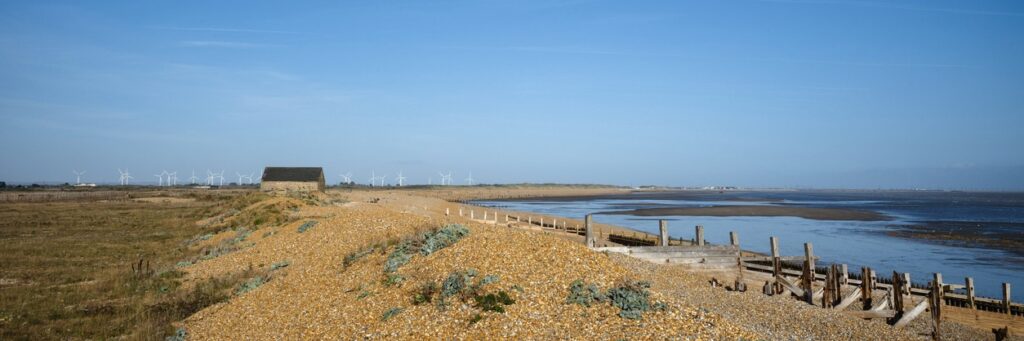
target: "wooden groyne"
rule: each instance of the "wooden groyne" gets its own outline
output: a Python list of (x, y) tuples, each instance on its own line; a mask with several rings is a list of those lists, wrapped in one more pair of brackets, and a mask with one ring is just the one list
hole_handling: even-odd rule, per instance
[[(861, 267), (858, 272), (843, 264), (817, 266), (812, 243), (804, 243), (804, 255), (784, 256), (779, 253), (779, 240), (776, 236), (769, 239), (770, 254), (762, 254), (741, 249), (737, 232), (730, 232), (730, 243), (726, 245), (714, 245), (705, 241), (702, 226), (695, 226), (693, 239), (671, 238), (668, 234), (668, 223), (664, 220), (659, 221), (660, 234), (656, 235), (619, 228), (606, 228), (594, 223), (590, 213), (583, 219), (582, 226), (578, 220), (541, 215), (500, 212), (496, 210), (483, 209), (483, 221), (510, 226), (524, 225), (584, 237), (584, 243), (596, 251), (620, 253), (659, 264), (674, 264), (696, 269), (719, 270), (737, 270), (738, 278), (733, 288), (740, 287), (743, 272), (761, 273), (771, 280), (765, 281), (761, 290), (764, 295), (787, 295), (826, 309), (834, 309), (864, 319), (883, 319), (895, 328), (902, 328), (925, 312), (931, 312), (936, 339), (941, 338), (938, 333), (944, 307), (966, 308), (976, 312), (1001, 315), (1014, 319), (1024, 316), (1024, 304), (1012, 301), (1010, 283), (1002, 283), (1003, 298), (982, 297), (975, 294), (973, 278), (965, 278), (963, 284), (945, 282), (941, 273), (934, 273), (927, 282), (913, 282), (909, 273), (880, 274), (870, 267)], [(477, 209), (470, 209), (469, 216), (477, 220)], [(460, 216), (464, 213), (460, 206)]]

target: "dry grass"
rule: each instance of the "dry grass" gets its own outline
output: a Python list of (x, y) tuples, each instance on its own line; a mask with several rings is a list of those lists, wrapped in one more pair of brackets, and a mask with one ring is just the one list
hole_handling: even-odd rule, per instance
[[(211, 279), (185, 289), (179, 288), (181, 273), (173, 268), (178, 261), (191, 257), (195, 251), (181, 242), (197, 235), (228, 228), (222, 224), (195, 224), (198, 217), (209, 217), (233, 210), (238, 211), (262, 199), (258, 194), (228, 195), (196, 195), (194, 201), (164, 203), (92, 201), (0, 204), (0, 293), (0, 339), (104, 339), (123, 336), (133, 339), (158, 339), (173, 332), (169, 323), (180, 320), (205, 307), (228, 298), (233, 287), (240, 281), (253, 276), (250, 270)], [(136, 269), (141, 258), (143, 271)]]

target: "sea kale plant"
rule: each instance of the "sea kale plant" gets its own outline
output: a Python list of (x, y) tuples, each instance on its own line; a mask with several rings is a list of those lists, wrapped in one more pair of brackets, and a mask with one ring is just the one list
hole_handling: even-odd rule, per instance
[(648, 290), (650, 283), (641, 281), (625, 281), (603, 293), (595, 284), (587, 284), (580, 280), (576, 280), (570, 285), (569, 294), (566, 300), (567, 304), (577, 304), (589, 307), (595, 302), (606, 302), (620, 309), (619, 316), (628, 319), (640, 319), (643, 312), (654, 310), (664, 310), (668, 307), (663, 303), (657, 303), (651, 304)]

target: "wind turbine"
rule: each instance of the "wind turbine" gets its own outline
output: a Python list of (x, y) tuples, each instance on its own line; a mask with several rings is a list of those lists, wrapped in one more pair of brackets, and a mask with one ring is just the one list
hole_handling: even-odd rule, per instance
[(371, 171), (370, 186), (374, 186), (377, 178), (374, 170)]
[(81, 176), (85, 174), (87, 172), (85, 171), (79, 172), (75, 170), (71, 171), (76, 175), (76, 184), (81, 184)]
[(255, 172), (251, 172), (248, 177), (249, 180), (249, 184), (255, 184), (254, 179)]
[(167, 173), (168, 179), (168, 186), (176, 186), (177, 174), (176, 170), (175, 172)]
[(236, 172), (237, 178), (238, 176), (238, 180), (237, 184), (240, 185), (244, 184), (243, 183), (242, 179), (246, 177), (245, 176), (238, 172)]
[(401, 187), (403, 186), (403, 181), (407, 178), (405, 177), (404, 177), (401, 171), (397, 173), (399, 174), (398, 175), (396, 179), (398, 182), (398, 186)]
[(195, 171), (193, 168), (192, 173), (192, 177), (191, 175), (190, 180), (191, 184), (196, 184), (197, 175), (196, 177), (195, 172)]
[(381, 187), (385, 187), (384, 186), (386, 175), (382, 175), (381, 177), (380, 175)]
[(466, 179), (465, 179), (468, 185), (470, 186), (474, 185), (473, 184), (472, 172), (470, 170), (469, 175)]
[(350, 172), (345, 173), (347, 174), (343, 174), (339, 175), (343, 178), (343, 182), (347, 184), (353, 182), (351, 181), (352, 173)]
[(120, 181), (122, 186), (127, 184), (128, 180), (134, 178), (126, 171), (122, 171), (121, 169), (117, 169), (120, 174)]
[(219, 185), (221, 187), (223, 186), (224, 178), (224, 170), (221, 171), (221, 172), (217, 174), (217, 176), (220, 180)]
[(208, 186), (212, 186), (215, 178), (215, 173), (211, 172), (208, 168), (207, 173), (208, 173), (207, 178), (207, 184)]
[(445, 176), (448, 186), (452, 184), (452, 173), (450, 170)]
[(161, 174), (155, 174), (154, 176), (158, 177), (159, 180), (158, 185), (159, 186), (163, 186), (163, 175)]

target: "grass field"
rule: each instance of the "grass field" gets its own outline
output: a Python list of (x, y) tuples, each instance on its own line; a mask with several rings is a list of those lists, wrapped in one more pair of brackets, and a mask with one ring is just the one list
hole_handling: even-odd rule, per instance
[(232, 287), (248, 274), (215, 279), (187, 288), (179, 288), (180, 272), (174, 270), (178, 261), (194, 256), (198, 251), (182, 242), (196, 236), (228, 227), (216, 224), (196, 225), (197, 220), (237, 210), (261, 199), (260, 195), (233, 193), (226, 195), (188, 195), (197, 200), (184, 200), (176, 202), (92, 201), (0, 204), (0, 339), (105, 339), (119, 337), (131, 339), (160, 339), (174, 332), (171, 324), (204, 307), (227, 298)]

